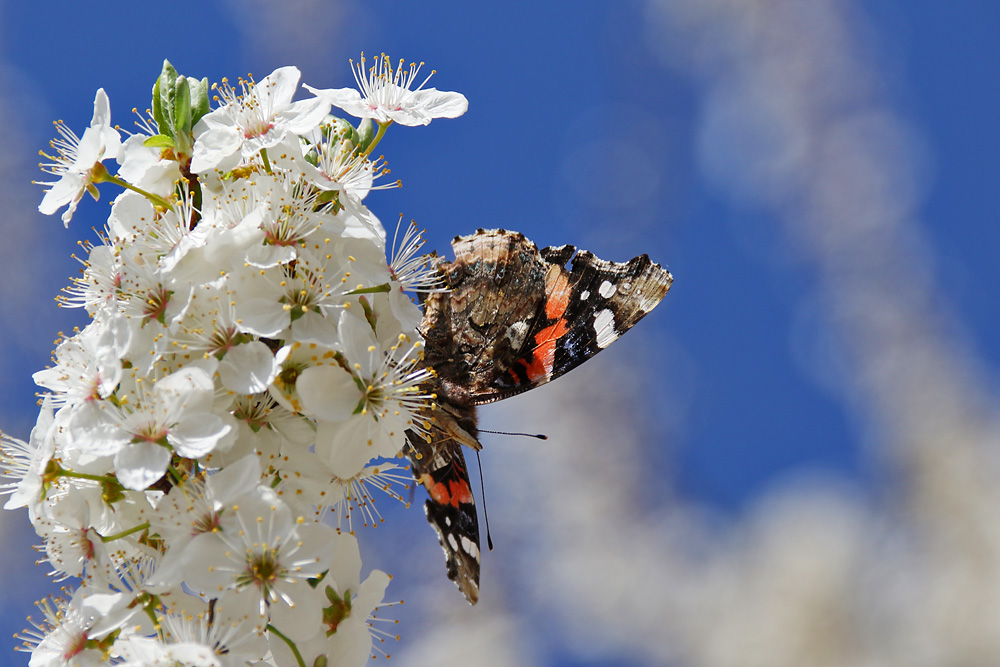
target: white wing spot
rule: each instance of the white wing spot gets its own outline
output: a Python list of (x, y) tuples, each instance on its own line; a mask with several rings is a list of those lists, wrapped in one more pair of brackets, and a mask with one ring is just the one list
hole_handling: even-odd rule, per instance
[(527, 322), (523, 321), (518, 321), (509, 326), (505, 334), (514, 350), (520, 350), (521, 347), (528, 333), (529, 329)]
[(589, 290), (584, 290), (580, 295), (580, 300), (585, 301), (589, 298), (590, 294)]
[(453, 551), (458, 551), (459, 549), (458, 543), (453, 533), (449, 533), (447, 536), (447, 540)]
[(599, 292), (602, 297), (607, 299), (614, 295), (617, 290), (616, 286), (609, 281), (606, 280), (602, 282), (599, 288)]
[(604, 349), (620, 336), (614, 329), (614, 316), (611, 310), (607, 309), (603, 309), (597, 313), (594, 318), (594, 328), (596, 336), (596, 343), (600, 349)]
[(474, 558), (478, 560), (479, 558), (479, 550), (476, 544), (470, 539), (468, 537), (462, 536), (462, 547), (465, 552), (469, 554)]

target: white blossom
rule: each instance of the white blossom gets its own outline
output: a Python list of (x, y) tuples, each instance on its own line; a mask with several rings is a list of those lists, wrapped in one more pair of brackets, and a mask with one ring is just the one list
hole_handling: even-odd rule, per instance
[(315, 127), (325, 117), (330, 105), (320, 98), (291, 102), (301, 74), (296, 67), (283, 67), (274, 71), (259, 83), (240, 81), (241, 89), (240, 94), (225, 84), (220, 91), (225, 104), (202, 118), (194, 129), (196, 141), (191, 166), (192, 172), (199, 173), (211, 169), (227, 170), (256, 155), (260, 150), (274, 147), (289, 135), (301, 134)]
[(87, 667), (105, 665), (101, 649), (89, 646), (89, 642), (102, 639), (112, 632), (122, 628), (137, 611), (128, 607), (131, 600), (127, 595), (80, 587), (70, 600), (59, 598), (42, 600), (37, 606), (43, 615), (43, 620), (33, 624), (36, 630), (26, 632), (24, 638), (32, 653), (28, 667)]
[(411, 89), (424, 63), (411, 63), (407, 68), (401, 59), (395, 68), (386, 54), (374, 59), (371, 67), (366, 70), (366, 60), (363, 54), (360, 63), (351, 63), (359, 90), (349, 88), (321, 90), (305, 86), (310, 91), (337, 107), (356, 117), (373, 119), (380, 123), (394, 122), (409, 126), (429, 124), (433, 118), (454, 118), (466, 113), (469, 101), (462, 94), (422, 87), (435, 72), (431, 72), (415, 89)]
[(286, 633), (304, 639), (318, 632), (316, 622), (319, 617), (320, 600), (307, 580), (318, 577), (330, 567), (331, 557), (329, 546), (335, 535), (333, 529), (321, 524), (304, 522), (301, 517), (295, 517), (286, 503), (267, 487), (259, 486), (231, 506), (237, 529), (209, 531), (196, 537), (189, 546), (190, 556), (185, 568), (185, 581), (195, 590), (205, 595), (229, 591), (254, 604), (260, 618), (267, 618)]
[(51, 215), (64, 206), (68, 206), (62, 217), (64, 224), (68, 225), (84, 193), (90, 191), (96, 200), (97, 192), (94, 186), (95, 168), (104, 169), (100, 165), (103, 160), (116, 158), (121, 148), (120, 134), (111, 127), (109, 101), (103, 88), (97, 91), (94, 103), (94, 114), (90, 125), (80, 138), (60, 120), (54, 124), (61, 137), (50, 143), (56, 151), (56, 156), (43, 155), (53, 161), (42, 165), (42, 169), (56, 176), (59, 180), (40, 183), (49, 186), (38, 209), (44, 214)]
[[(418, 415), (431, 401), (417, 326), (421, 311), (406, 292), (439, 289), (438, 278), (411, 226), (397, 251), (387, 250), (385, 229), (366, 203), (373, 192), (390, 187), (384, 158), (368, 156), (386, 132), (328, 115), (336, 91), (295, 102), (299, 70), (282, 67), (260, 81), (220, 87), (220, 105), (209, 111), (204, 95), (189, 138), (194, 141), (190, 161), (169, 143), (185, 128), (175, 74), (165, 65), (153, 111), (124, 143), (110, 124), (107, 96), (98, 90), (92, 124), (80, 138), (60, 123), (48, 172), (55, 174), (39, 209), (48, 214), (64, 206), (67, 223), (85, 191), (97, 196), (96, 183), (122, 186), (105, 225), (83, 248), (82, 271), (58, 299), (62, 306), (84, 308), (91, 322), (59, 340), (51, 366), (32, 376), (43, 392), (36, 426), (27, 440), (0, 433), (0, 488), (7, 509), (26, 507), (48, 563), (60, 581), (81, 580), (70, 598), (40, 602), (45, 618), (24, 634), (30, 665), (90, 665), (235, 667), (247, 664), (295, 664), (290, 645), (311, 660), (325, 654), (328, 664), (363, 666), (372, 652), (371, 622), (390, 577), (375, 570), (362, 582), (360, 553), (354, 536), (339, 533), (339, 523), (373, 525), (385, 520), (373, 503), (379, 491), (400, 502), (412, 479), (405, 467), (379, 459), (400, 456), (408, 431), (425, 432)], [(464, 96), (411, 86), (420, 67), (396, 71), (381, 59), (364, 85), (379, 122), (412, 125), (465, 111)], [(102, 164), (113, 157), (121, 167), (113, 177)], [(190, 95), (200, 95), (201, 83), (187, 79)], [(332, 510), (338, 529), (322, 523)]]

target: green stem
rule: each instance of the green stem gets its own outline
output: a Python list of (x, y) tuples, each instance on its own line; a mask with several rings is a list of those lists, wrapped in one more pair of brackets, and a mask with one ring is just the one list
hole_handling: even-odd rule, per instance
[(99, 476), (85, 473), (77, 472), (63, 468), (60, 468), (59, 476), (91, 480), (102, 483), (108, 482), (110, 478), (107, 476)]
[(116, 176), (108, 174), (101, 180), (104, 182), (110, 182), (137, 193), (144, 196), (152, 202), (155, 206), (159, 206), (168, 210), (172, 209), (172, 205), (166, 200), (159, 196), (145, 191), (123, 180)]
[(162, 639), (163, 637), (163, 631), (160, 624), (159, 620), (156, 615), (154, 609), (148, 605), (144, 605), (144, 611), (150, 619), (153, 627), (156, 631), (158, 636)]
[(299, 667), (306, 667), (305, 663), (294, 642), (279, 631), (271, 624), (269, 624), (265, 627), (285, 642), (293, 653), (298, 663)]
[(378, 121), (379, 130), (376, 135), (363, 154), (364, 157), (369, 156), (379, 143), (389, 127), (394, 122), (390, 120), (384, 124)]
[(150, 527), (149, 521), (119, 533), (107, 536), (101, 536), (102, 542), (107, 543), (144, 530)]
[(168, 467), (168, 471), (173, 478), (175, 485), (180, 484), (183, 480), (183, 476), (181, 472), (177, 470), (173, 464), (169, 464)]
[(260, 155), (263, 161), (263, 166), (265, 171), (268, 175), (272, 175), (272, 170), (270, 164), (266, 148), (262, 148), (260, 151)]
[(345, 296), (374, 293), (386, 293), (391, 291), (391, 286), (387, 283), (386, 283), (372, 287), (360, 288), (347, 293)]

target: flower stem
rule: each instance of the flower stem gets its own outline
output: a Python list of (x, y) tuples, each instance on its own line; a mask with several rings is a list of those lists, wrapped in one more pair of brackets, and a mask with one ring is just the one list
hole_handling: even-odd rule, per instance
[(102, 182), (110, 182), (137, 193), (147, 198), (155, 205), (168, 210), (172, 209), (172, 205), (165, 199), (155, 194), (147, 192), (113, 175), (108, 174), (102, 178)]
[(364, 158), (371, 154), (374, 149), (378, 145), (388, 128), (394, 121), (390, 120), (385, 123), (378, 122), (379, 129), (376, 135), (363, 154)]
[(163, 631), (160, 622), (156, 615), (154, 610), (149, 606), (145, 606), (144, 611), (151, 621), (153, 626), (161, 640), (163, 639)]
[(356, 289), (347, 293), (347, 296), (362, 294), (377, 293), (386, 293), (391, 291), (390, 285), (387, 283), (376, 286)]
[(278, 630), (272, 624), (268, 624), (267, 629), (269, 630), (285, 642), (293, 653), (297, 661), (299, 667), (306, 667), (304, 660), (293, 641)]
[(272, 175), (272, 171), (266, 148), (261, 148), (260, 153), (263, 162), (263, 166), (265, 171), (268, 175)]
[(107, 482), (109, 478), (108, 476), (100, 476), (78, 472), (63, 468), (60, 468), (59, 476), (83, 479), (85, 479), (103, 483)]
[(150, 527), (150, 522), (144, 522), (144, 523), (132, 528), (113, 535), (105, 536), (101, 536), (102, 542), (107, 543), (144, 530)]
[(175, 484), (180, 484), (184, 479), (184, 475), (171, 463), (168, 467), (168, 471), (173, 478)]

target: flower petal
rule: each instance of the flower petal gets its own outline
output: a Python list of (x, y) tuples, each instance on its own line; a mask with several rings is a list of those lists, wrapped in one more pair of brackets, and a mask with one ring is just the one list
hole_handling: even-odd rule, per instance
[(164, 475), (170, 460), (170, 449), (156, 444), (142, 442), (126, 445), (114, 456), (114, 463), (115, 471), (119, 481), (125, 488), (135, 490), (144, 490), (157, 481)]
[(260, 393), (267, 389), (279, 371), (273, 354), (266, 344), (259, 341), (253, 341), (232, 348), (227, 351), (218, 368), (219, 377), (224, 387), (237, 393), (246, 394)]

